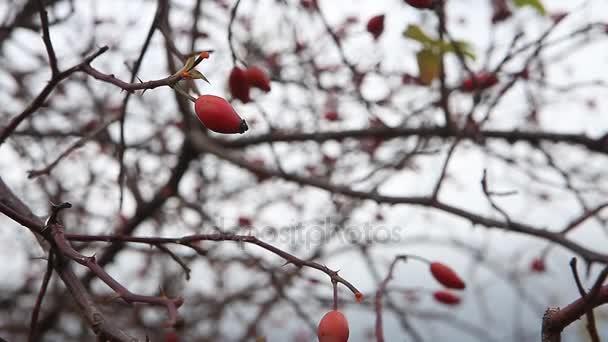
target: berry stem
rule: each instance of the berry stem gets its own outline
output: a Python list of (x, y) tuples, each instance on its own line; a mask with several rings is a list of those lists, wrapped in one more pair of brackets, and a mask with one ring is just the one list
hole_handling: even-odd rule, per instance
[(338, 292), (337, 281), (333, 280), (332, 279), (333, 291), (333, 310), (337, 311), (338, 309)]
[(196, 102), (196, 99), (176, 84), (174, 85), (170, 85), (170, 87), (174, 89), (177, 93), (189, 99), (190, 101), (195, 102)]

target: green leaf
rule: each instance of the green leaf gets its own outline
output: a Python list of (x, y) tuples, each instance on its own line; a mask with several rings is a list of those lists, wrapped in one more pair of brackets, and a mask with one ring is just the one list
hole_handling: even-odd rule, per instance
[(541, 1), (542, 0), (513, 0), (515, 5), (519, 7), (529, 6), (533, 8), (542, 15), (546, 15), (546, 11)]
[(435, 40), (424, 33), (424, 32), (419, 26), (410, 24), (403, 33), (403, 36), (411, 39), (417, 41), (426, 46), (433, 45), (435, 42)]
[(189, 71), (190, 76), (194, 79), (201, 79), (210, 84), (209, 80), (201, 73), (197, 70), (194, 69)]
[(442, 46), (441, 48), (443, 52), (451, 52), (457, 54), (458, 52), (462, 54), (466, 58), (468, 57), (469, 59), (474, 60), (476, 59), (476, 55), (475, 55), (471, 46), (468, 42), (460, 40), (450, 42), (442, 42)]
[(476, 57), (470, 44), (465, 41), (454, 41), (453, 43), (433, 38), (428, 35), (417, 25), (409, 25), (403, 33), (403, 36), (421, 43), (424, 47), (424, 49), (433, 50), (436, 54), (440, 52), (446, 53), (447, 52), (455, 53), (459, 51), (466, 57), (475, 60)]
[(440, 59), (440, 55), (435, 51), (431, 49), (425, 48), (416, 53), (417, 62), (419, 69), (419, 82), (425, 85), (430, 85), (434, 79), (439, 76), (441, 63)]

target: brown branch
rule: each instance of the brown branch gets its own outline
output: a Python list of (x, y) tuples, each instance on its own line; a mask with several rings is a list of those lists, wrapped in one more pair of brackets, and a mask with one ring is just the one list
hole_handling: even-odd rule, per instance
[(393, 127), (386, 127), (320, 132), (275, 132), (253, 136), (240, 137), (233, 140), (218, 140), (222, 146), (230, 148), (240, 148), (267, 143), (282, 142), (303, 142), (310, 141), (321, 142), (351, 138), (358, 139), (376, 137), (387, 139), (415, 137), (434, 138), (445, 138), (461, 136), (465, 139), (476, 141), (480, 136), (486, 139), (502, 140), (512, 144), (520, 141), (535, 145), (541, 142), (560, 143), (583, 146), (591, 151), (608, 154), (608, 140), (602, 137), (592, 138), (584, 134), (575, 134), (540, 131), (498, 130), (479, 130), (479, 132), (460, 132), (456, 130), (447, 130), (439, 125), (429, 127)]
[(53, 251), (50, 251), (47, 262), (47, 268), (45, 273), (43, 279), (32, 313), (30, 322), (30, 326), (28, 340), (29, 342), (33, 342), (37, 340), (40, 336), (36, 336), (36, 327), (38, 320), (39, 313), (42, 305), (43, 299), (46, 293), (47, 288), (50, 280), (53, 273), (53, 263), (54, 255)]
[(514, 221), (503, 221), (481, 215), (434, 199), (430, 196), (392, 196), (382, 195), (377, 192), (355, 190), (347, 186), (334, 184), (317, 177), (309, 177), (291, 173), (283, 173), (258, 166), (246, 161), (223, 148), (215, 144), (213, 140), (202, 136), (197, 136), (194, 142), (196, 147), (199, 151), (212, 154), (235, 165), (248, 170), (255, 174), (276, 177), (302, 185), (310, 186), (357, 199), (370, 200), (377, 203), (394, 204), (405, 204), (432, 208), (460, 217), (474, 224), (478, 224), (489, 228), (493, 227), (537, 237), (553, 242), (566, 248), (583, 257), (587, 260), (608, 263), (608, 255), (596, 252), (578, 243), (568, 239), (560, 233)]
[[(589, 333), (592, 342), (598, 342), (600, 341), (596, 326), (594, 313), (592, 308), (588, 308), (585, 314), (587, 319), (587, 329)], [(576, 258), (571, 258), (570, 264), (571, 270), (581, 297), (586, 297), (587, 293), (583, 286), (578, 273), (577, 269)]]
[(592, 309), (608, 302), (608, 286), (601, 286), (608, 275), (608, 267), (605, 267), (600, 274), (591, 290), (586, 295), (581, 297), (563, 308), (548, 308), (545, 313), (542, 324), (542, 334), (543, 342), (559, 342), (561, 338), (561, 332), (568, 326)]
[(113, 117), (105, 123), (101, 125), (92, 132), (77, 140), (63, 152), (53, 161), (46, 166), (40, 169), (34, 170), (27, 170), (28, 178), (34, 178), (43, 175), (47, 175), (58, 165), (60, 161), (66, 157), (72, 152), (77, 149), (83, 146), (86, 142), (90, 140), (106, 129), (109, 125), (116, 121), (120, 116), (117, 115)]
[(405, 261), (407, 258), (404, 256), (397, 256), (392, 262), (389, 268), (388, 274), (381, 283), (377, 289), (374, 302), (375, 306), (376, 321), (375, 325), (376, 341), (379, 342), (384, 342), (384, 339), (382, 323), (382, 298), (386, 290), (388, 283), (392, 278), (396, 264), (397, 262), (401, 260)]
[(233, 26), (235, 19), (237, 15), (238, 8), (241, 2), (241, 0), (237, 0), (231, 10), (230, 14), (230, 18), (228, 26), (228, 35), (227, 39), (228, 41), (232, 59), (232, 63), (234, 67), (235, 65), (236, 67), (237, 61), (239, 61), (244, 64), (245, 64), (245, 62), (238, 58), (234, 47), (233, 30)]
[(81, 254), (72, 248), (65, 235), (64, 228), (60, 224), (54, 223), (49, 226), (52, 236), (59, 253), (68, 258), (86, 267), (94, 273), (96, 277), (102, 281), (117, 293), (118, 296), (128, 303), (143, 303), (158, 306), (163, 306), (167, 309), (169, 321), (166, 323), (171, 326), (176, 324), (178, 319), (177, 309), (183, 304), (183, 299), (179, 297), (175, 298), (168, 298), (164, 296), (151, 296), (134, 294), (117, 281), (104, 270), (96, 261), (95, 256), (88, 257)]
[(43, 106), (44, 102), (56, 86), (63, 80), (67, 78), (72, 74), (78, 71), (81, 71), (83, 67), (108, 50), (108, 46), (104, 46), (78, 64), (62, 72), (60, 72), (53, 77), (24, 111), (12, 118), (7, 126), (0, 130), (0, 144), (1, 146), (4, 142), (18, 126), (23, 121), (36, 111)]
[(41, 26), (43, 33), (43, 39), (49, 59), (49, 63), (52, 73), (52, 77), (56, 77), (59, 72), (59, 70), (56, 56), (51, 40), (49, 30), (48, 14), (43, 4), (42, 0), (37, 0), (41, 22)]
[(65, 234), (65, 240), (83, 242), (93, 242), (98, 241), (102, 242), (139, 243), (154, 245), (167, 244), (177, 244), (192, 247), (194, 242), (203, 241), (230, 241), (254, 244), (275, 254), (283, 258), (289, 263), (293, 264), (298, 267), (307, 267), (316, 269), (328, 275), (332, 280), (344, 285), (355, 294), (359, 292), (356, 287), (339, 275), (337, 271), (333, 271), (326, 266), (312, 261), (301, 259), (251, 235), (237, 235), (229, 233), (214, 233), (212, 234), (198, 234), (175, 238), (151, 237), (139, 237), (120, 235), (93, 235), (71, 234)]
[[(132, 342), (136, 340), (107, 320), (88, 293), (82, 283), (74, 273), (61, 255), (56, 255), (54, 259), (54, 263), (53, 267), (64, 283), (66, 287), (71, 294), (82, 314), (94, 332), (98, 336), (103, 340), (126, 342)], [(0, 177), (0, 211), (10, 217), (17, 222), (25, 226), (33, 232), (39, 237), (44, 225), (40, 218), (32, 214), (28, 207), (18, 198), (13, 194)], [(43, 249), (48, 252), (51, 246), (41, 237), (38, 241)]]

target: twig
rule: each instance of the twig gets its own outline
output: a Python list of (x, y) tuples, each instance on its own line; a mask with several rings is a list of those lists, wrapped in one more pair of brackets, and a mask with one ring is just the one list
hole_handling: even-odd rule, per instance
[(41, 22), (41, 26), (43, 33), (43, 39), (49, 59), (49, 63), (52, 73), (52, 77), (56, 77), (59, 72), (57, 60), (50, 36), (49, 29), (48, 15), (46, 10), (43, 4), (42, 0), (37, 0)]
[(387, 275), (381, 283), (378, 288), (376, 292), (375, 299), (375, 307), (376, 321), (375, 325), (376, 341), (379, 342), (384, 342), (384, 338), (382, 324), (382, 298), (386, 290), (388, 283), (392, 278), (394, 271), (397, 262), (401, 260), (406, 261), (408, 257), (400, 255), (395, 257), (391, 264)]
[[(589, 333), (592, 342), (598, 342), (600, 341), (596, 326), (594, 313), (592, 308), (588, 308), (585, 314), (587, 319), (587, 329)], [(577, 268), (576, 258), (571, 258), (570, 264), (571, 270), (581, 297), (586, 297), (587, 293), (583, 286), (578, 273)]]
[(242, 62), (244, 65), (244, 62), (237, 57), (236, 52), (234, 47), (233, 34), (233, 24), (237, 15), (237, 11), (239, 6), (241, 2), (241, 0), (237, 0), (230, 13), (230, 18), (228, 26), (228, 41), (231, 53), (232, 58), (233, 66), (237, 66), (237, 60)]
[(349, 290), (355, 294), (359, 292), (356, 287), (339, 275), (337, 271), (334, 271), (325, 266), (315, 262), (301, 259), (270, 244), (260, 240), (254, 236), (250, 235), (238, 235), (227, 233), (199, 234), (185, 236), (177, 238), (149, 237), (139, 237), (119, 235), (93, 235), (73, 234), (65, 233), (65, 239), (70, 241), (89, 242), (99, 241), (102, 242), (118, 242), (139, 243), (155, 245), (162, 244), (176, 244), (191, 247), (195, 242), (202, 241), (230, 241), (254, 244), (279, 256), (298, 267), (308, 267), (316, 269), (328, 275), (331, 279), (346, 286)]
[(57, 85), (72, 74), (78, 71), (81, 71), (84, 66), (91, 63), (96, 58), (107, 51), (108, 47), (104, 46), (78, 64), (62, 72), (60, 72), (52, 78), (25, 110), (10, 120), (9, 124), (0, 131), (0, 144), (1, 146), (4, 142), (18, 126), (21, 122), (27, 118), (33, 113), (43, 106), (44, 102), (48, 96)]
[(36, 336), (36, 326), (38, 319), (39, 314), (42, 304), (48, 285), (53, 273), (53, 269), (54, 255), (53, 251), (51, 250), (48, 257), (47, 264), (47, 268), (45, 273), (43, 279), (32, 313), (30, 322), (30, 326), (28, 340), (29, 342), (33, 342), (37, 340), (38, 336)]

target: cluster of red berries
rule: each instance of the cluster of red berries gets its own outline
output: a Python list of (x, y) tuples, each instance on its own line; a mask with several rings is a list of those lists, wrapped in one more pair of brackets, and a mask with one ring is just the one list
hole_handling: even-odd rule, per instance
[(270, 79), (266, 73), (260, 68), (256, 66), (252, 66), (245, 69), (242, 69), (238, 67), (233, 68), (229, 76), (228, 83), (230, 91), (233, 97), (244, 103), (251, 102), (250, 91), (252, 87), (258, 88), (265, 92), (269, 92), (271, 90)]
[[(448, 266), (439, 262), (430, 262), (430, 272), (437, 281), (448, 289), (455, 289), (460, 290), (465, 289), (466, 285), (458, 275)], [(433, 293), (433, 297), (440, 303), (447, 305), (455, 305), (459, 304), (461, 300), (460, 297), (452, 292), (445, 290), (438, 290)]]

